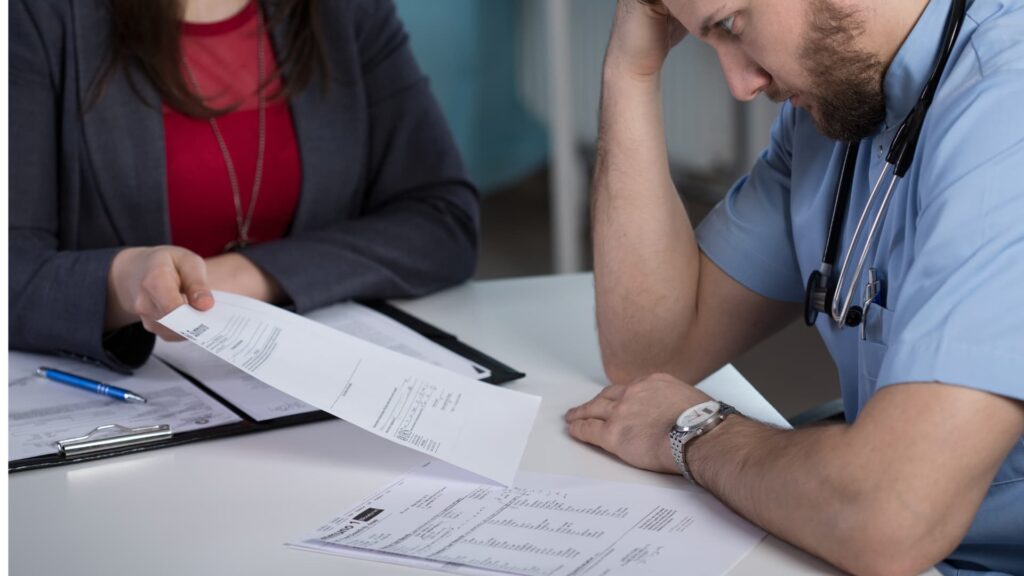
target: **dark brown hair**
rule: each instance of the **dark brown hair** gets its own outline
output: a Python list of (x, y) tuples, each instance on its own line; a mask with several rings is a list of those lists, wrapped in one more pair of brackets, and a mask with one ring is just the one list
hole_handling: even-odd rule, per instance
[[(181, 72), (180, 36), (182, 21), (182, 6), (179, 0), (109, 0), (111, 15), (110, 51), (102, 68), (92, 85), (85, 108), (86, 112), (101, 99), (106, 86), (117, 71), (124, 70), (131, 88), (142, 98), (133, 76), (136, 71), (141, 71), (157, 91), (165, 104), (187, 115), (200, 118), (209, 118), (231, 110), (209, 108), (200, 97), (193, 93)], [(278, 55), (277, 76), (281, 77), (282, 87), (272, 98), (288, 98), (309, 86), (318, 73), (326, 90), (328, 74), (324, 37), (317, 18), (319, 0), (277, 0), (267, 20), (268, 32), (284, 25), (285, 52)]]

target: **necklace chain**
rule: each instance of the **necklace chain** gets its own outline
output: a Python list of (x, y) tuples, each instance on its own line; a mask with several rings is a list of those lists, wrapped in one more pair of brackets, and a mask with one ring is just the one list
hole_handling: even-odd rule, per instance
[[(216, 119), (212, 116), (209, 121), (226, 166), (230, 182), (235, 209), (237, 237), (225, 246), (225, 252), (248, 246), (251, 241), (249, 230), (253, 220), (254, 212), (261, 187), (266, 140), (265, 97), (264, 85), (265, 79), (265, 59), (264, 36), (262, 24), (262, 16), (258, 14), (259, 24), (259, 34), (257, 40), (258, 78), (257, 94), (258, 104), (258, 148), (253, 187), (248, 209), (243, 216), (240, 187), (232, 158)], [(200, 88), (197, 78), (186, 57), (182, 59), (194, 89), (198, 96)]]

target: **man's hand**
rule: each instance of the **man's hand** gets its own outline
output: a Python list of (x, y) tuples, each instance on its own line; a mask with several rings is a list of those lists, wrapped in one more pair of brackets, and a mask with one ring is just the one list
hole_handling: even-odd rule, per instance
[(627, 73), (637, 77), (651, 77), (658, 74), (669, 51), (685, 37), (686, 29), (673, 17), (659, 0), (619, 0), (611, 38), (605, 61), (606, 71)]
[(207, 279), (206, 263), (200, 256), (183, 248), (170, 246), (128, 248), (118, 253), (113, 260), (108, 276), (108, 291), (105, 329), (112, 330), (141, 320), (144, 328), (166, 340), (181, 340), (179, 336), (159, 325), (156, 321), (183, 304), (188, 304), (199, 310), (207, 310), (213, 306), (214, 301)]
[(677, 418), (685, 409), (711, 399), (701, 391), (668, 375), (655, 374), (626, 385), (614, 385), (606, 387), (592, 400), (567, 412), (565, 416), (571, 437), (600, 447), (633, 466), (658, 472), (677, 473), (677, 468), (672, 455), (668, 435)]

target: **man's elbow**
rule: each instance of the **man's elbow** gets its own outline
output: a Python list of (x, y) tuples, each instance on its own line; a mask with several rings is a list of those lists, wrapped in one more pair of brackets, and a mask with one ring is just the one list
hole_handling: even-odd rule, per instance
[(606, 356), (602, 356), (602, 360), (605, 374), (608, 380), (611, 384), (622, 385), (628, 384), (640, 377), (635, 370), (632, 370), (623, 363), (610, 361)]
[(602, 365), (606, 376), (610, 383), (618, 385), (627, 385), (647, 377), (657, 374), (663, 374), (685, 382), (696, 383), (705, 377), (687, 368), (690, 364), (675, 361), (675, 358), (655, 358), (651, 357), (641, 358), (639, 354), (626, 351), (614, 351), (607, 343), (602, 342), (600, 347)]
[(611, 384), (622, 385), (627, 385), (647, 376), (657, 373), (666, 373), (671, 372), (665, 367), (660, 367), (658, 363), (647, 361), (637, 361), (635, 355), (623, 350), (619, 351), (613, 350), (606, 342), (601, 342), (601, 360), (606, 377)]

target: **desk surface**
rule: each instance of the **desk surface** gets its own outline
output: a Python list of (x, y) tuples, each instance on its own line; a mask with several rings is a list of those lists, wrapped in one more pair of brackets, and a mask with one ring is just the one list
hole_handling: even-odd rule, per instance
[[(272, 574), (307, 575), (425, 573), (420, 570), (287, 549), (283, 543), (305, 534), (420, 461), (422, 456), (339, 421), (329, 421), (61, 467), (9, 475), (9, 529), (10, 573), (16, 575), (57, 574)], [(522, 465), (524, 469), (662, 486), (682, 486), (682, 478), (636, 470), (595, 449), (569, 439), (561, 419), (565, 410), (592, 397), (606, 382), (601, 369), (595, 331), (592, 280), (588, 274), (473, 283), (420, 300), (399, 304), (402, 308), (457, 335), (474, 346), (527, 373), (528, 377), (509, 386), (544, 398)], [(731, 574), (748, 575), (839, 573), (821, 562), (770, 536), (732, 570)]]

